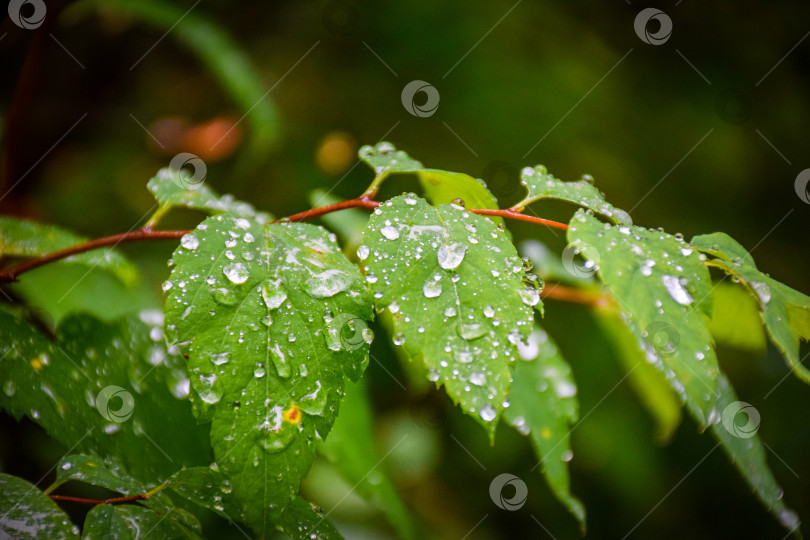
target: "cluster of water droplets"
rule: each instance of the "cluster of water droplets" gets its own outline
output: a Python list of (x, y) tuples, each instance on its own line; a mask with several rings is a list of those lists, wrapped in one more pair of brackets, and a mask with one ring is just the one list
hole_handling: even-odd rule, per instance
[(382, 203), (374, 213), (356, 257), (363, 263), (367, 281), (379, 306), (386, 307), (397, 324), (392, 343), (423, 353), (429, 367), (428, 378), (447, 387), (471, 412), (487, 422), (495, 419), (510, 376), (508, 363), (515, 359), (516, 345), (529, 330), (532, 322), (531, 307), (540, 303), (539, 290), (542, 284), (536, 277), (524, 280), (526, 263), (518, 257), (504, 232), (488, 220), (466, 211), (459, 203), (435, 208), (411, 193)]
[(633, 224), (631, 218), (626, 211), (616, 208), (604, 200), (604, 196), (594, 185), (594, 178), (589, 175), (583, 175), (579, 181), (564, 182), (551, 175), (543, 165), (533, 167), (526, 167), (521, 170), (521, 184), (526, 188), (528, 193), (526, 198), (520, 205), (521, 207), (533, 201), (545, 198), (559, 199), (572, 202), (589, 209), (609, 218), (616, 223), (627, 225)]

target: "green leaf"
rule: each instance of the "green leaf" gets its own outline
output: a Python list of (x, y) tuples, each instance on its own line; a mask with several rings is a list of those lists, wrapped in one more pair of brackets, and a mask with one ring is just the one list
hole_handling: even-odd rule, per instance
[(418, 172), (417, 176), (425, 192), (425, 198), (435, 205), (451, 203), (456, 199), (460, 199), (464, 201), (466, 207), (478, 209), (498, 209), (498, 202), (481, 180), (476, 179), (466, 174), (433, 169), (425, 169)]
[(220, 196), (203, 183), (203, 179), (197, 180), (184, 169), (176, 170), (169, 168), (165, 168), (158, 171), (157, 175), (148, 181), (147, 187), (161, 206), (149, 223), (154, 224), (162, 214), (174, 207), (183, 207), (201, 210), (213, 215), (227, 213), (239, 216), (255, 218), (259, 222), (264, 223), (272, 220), (272, 216), (266, 213), (256, 211), (254, 207), (248, 203), (237, 200), (231, 195)]
[(397, 197), (382, 204), (372, 215), (364, 236), (364, 245), (357, 250), (361, 259), (367, 259), (365, 270), (380, 312), (386, 308), (392, 313), (395, 327), (394, 344), (402, 344), (411, 358), (422, 357), (429, 370), (429, 379), (445, 387), (451, 398), (486, 429), (492, 438), (508, 392), (511, 375), (510, 366), (516, 355), (516, 344), (528, 336), (533, 321), (531, 306), (540, 306), (539, 291), (522, 283), (524, 275), (522, 262), (504, 231), (487, 219), (453, 205), (430, 206), (427, 202), (411, 194)]
[[(75, 234), (60, 227), (7, 217), (0, 216), (0, 257), (38, 257), (86, 242), (88, 238)], [(112, 247), (73, 255), (54, 263), (60, 266), (73, 264), (91, 268), (100, 268), (109, 271), (129, 287), (139, 280), (139, 274), (137, 268)]]
[(329, 233), (318, 226), (294, 223), (262, 225), (248, 219), (220, 215), (206, 219), (173, 254), (176, 266), (167, 282), (166, 329), (169, 342), (182, 345), (188, 356), (192, 390), (199, 420), (211, 420), (211, 441), (218, 466), (231, 483), (234, 495), (245, 505), (249, 525), (261, 535), (272, 529), (279, 512), (294, 496), (312, 461), (316, 436), (326, 437), (336, 416), (346, 377), (358, 380), (368, 362), (368, 344), (372, 336), (365, 322), (372, 317), (370, 299), (358, 269), (345, 258)]
[[(774, 478), (767, 464), (764, 448), (756, 432), (759, 426), (759, 414), (754, 407), (747, 403), (740, 402), (725, 375), (721, 373), (717, 381), (718, 397), (716, 405), (718, 410), (722, 411), (722, 418), (711, 426), (711, 432), (719, 441), (732, 462), (761, 501), (786, 529), (794, 532), (799, 536), (799, 518), (797, 514), (786, 507), (782, 499), (783, 491)], [(743, 426), (741, 420), (745, 421)]]
[(707, 328), (706, 315), (711, 312), (711, 285), (709, 273), (698, 254), (690, 245), (669, 234), (634, 226), (611, 226), (579, 210), (571, 220), (568, 235), (569, 241), (598, 267), (598, 274), (619, 304), (625, 322), (638, 339), (648, 361), (662, 372), (702, 427), (712, 424), (718, 413), (714, 407), (717, 378), (719, 371), (711, 337)]
[(516, 204), (513, 208), (520, 211), (533, 202), (543, 199), (555, 199), (570, 202), (592, 210), (606, 217), (617, 224), (630, 225), (632, 221), (628, 213), (606, 202), (602, 193), (595, 187), (590, 179), (585, 179), (569, 182), (564, 182), (549, 174), (544, 166), (539, 165), (533, 168), (525, 167), (521, 172), (521, 183), (527, 188), (527, 195), (522, 201)]
[(296, 497), (282, 512), (278, 524), (278, 529), (294, 540), (343, 540), (342, 536), (326, 518), (319, 509), (300, 497)]
[(347, 394), (341, 406), (341, 413), (338, 417), (329, 436), (324, 443), (322, 451), (334, 465), (348, 483), (363, 497), (385, 513), (396, 532), (398, 538), (411, 539), (416, 538), (416, 531), (407, 508), (399, 497), (392, 482), (381, 467), (381, 457), (377, 449), (373, 435), (372, 412), (364, 384), (349, 384), (347, 388)]
[(617, 357), (623, 369), (627, 372), (628, 381), (642, 403), (656, 422), (656, 439), (662, 443), (669, 441), (680, 424), (682, 416), (682, 407), (678, 396), (667, 381), (662, 373), (646, 360), (644, 352), (639, 346), (638, 339), (615, 313), (601, 311), (596, 318), (596, 322), (604, 329), (605, 338), (613, 343)]
[(44, 538), (79, 539), (79, 529), (73, 525), (68, 517), (56, 504), (34, 485), (20, 478), (6, 474), (0, 473), (0, 538), (13, 538), (18, 540), (27, 539), (35, 540)]
[(764, 354), (767, 347), (767, 339), (760, 316), (759, 305), (752, 295), (742, 287), (721, 282), (715, 284), (713, 290), (714, 308), (708, 327), (716, 341), (725, 345)]
[(74, 480), (106, 488), (120, 493), (127, 496), (145, 493), (148, 489), (146, 485), (131, 477), (115, 459), (109, 458), (103, 459), (97, 456), (82, 454), (72, 454), (62, 458), (56, 468), (56, 484), (61, 484), (69, 480)]
[(510, 405), (504, 412), (506, 420), (521, 434), (530, 436), (535, 452), (541, 460), (543, 474), (556, 497), (577, 518), (584, 533), (585, 525), (585, 509), (581, 502), (571, 494), (568, 463), (573, 458), (569, 438), (570, 426), (577, 422), (579, 405), (576, 397), (577, 389), (572, 376), (570, 366), (561, 355), (557, 346), (542, 329), (536, 328), (531, 334), (526, 345), (520, 347), (520, 358), (515, 369), (514, 378), (509, 396)]
[(99, 268), (88, 269), (78, 265), (63, 265), (56, 262), (35, 269), (22, 275), (19, 282), (8, 284), (8, 287), (24, 300), (32, 313), (42, 319), (51, 329), (67, 317), (76, 312), (82, 312), (93, 315), (105, 321), (113, 321), (146, 309), (154, 309), (160, 306), (159, 293), (152, 283), (142, 280), (134, 286), (127, 286), (111, 273)]
[(775, 280), (758, 270), (751, 255), (736, 241), (724, 233), (714, 233), (693, 238), (692, 243), (696, 248), (714, 257), (709, 263), (737, 278), (756, 297), (760, 306), (762, 320), (772, 341), (782, 352), (797, 377), (810, 384), (810, 370), (803, 366), (799, 357), (800, 340), (810, 340), (810, 297), (803, 294)]
[[(188, 401), (175, 396), (182, 396), (185, 377), (178, 358), (168, 352), (163, 344), (159, 326), (151, 326), (134, 317), (107, 324), (85, 314), (68, 317), (57, 329), (55, 342), (51, 342), (30, 325), (0, 311), (0, 380), (2, 384), (0, 406), (17, 418), (26, 415), (37, 423), (61, 445), (74, 451), (118, 458), (128, 473), (142, 481), (154, 482), (184, 465), (194, 465), (206, 461), (208, 444), (204, 429), (195, 426)], [(155, 314), (143, 314), (147, 320)]]
[(213, 511), (223, 517), (232, 521), (241, 521), (245, 519), (244, 512), (240, 504), (233, 495), (230, 483), (222, 474), (215, 464), (210, 467), (193, 467), (178, 471), (167, 480), (168, 487), (187, 500)]
[[(435, 205), (450, 203), (456, 199), (462, 199), (467, 207), (481, 209), (498, 209), (498, 202), (482, 181), (462, 173), (426, 168), (403, 151), (397, 150), (391, 143), (381, 142), (374, 146), (364, 146), (359, 151), (358, 156), (375, 171), (376, 177), (369, 191), (376, 189), (388, 175), (398, 173), (412, 173), (416, 175), (425, 193), (425, 198)], [(502, 219), (498, 217), (490, 218), (497, 223), (502, 223)]]
[(138, 540), (146, 538), (196, 539), (203, 538), (194, 531), (185, 526), (175, 519), (164, 519), (168, 517), (173, 517), (174, 512), (180, 512), (180, 509), (170, 509), (166, 512), (159, 513), (153, 510), (136, 505), (104, 505), (96, 505), (86, 516), (82, 535), (82, 539), (95, 540), (106, 540), (112, 538), (119, 540)]

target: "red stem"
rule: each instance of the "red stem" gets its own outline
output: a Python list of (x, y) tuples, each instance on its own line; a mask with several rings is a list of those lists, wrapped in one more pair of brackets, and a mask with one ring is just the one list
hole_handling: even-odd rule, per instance
[(370, 209), (377, 208), (381, 203), (371, 200), (369, 197), (363, 196), (358, 198), (339, 202), (301, 212), (276, 221), (282, 221), (297, 222), (302, 221), (337, 211), (345, 209), (358, 207)]
[(488, 209), (474, 209), (470, 212), (480, 215), (504, 217), (534, 223), (536, 223), (563, 230), (568, 230), (568, 225), (566, 224), (546, 219), (527, 215), (511, 209), (500, 209), (496, 210)]
[(91, 505), (110, 504), (125, 503), (149, 499), (149, 494), (138, 494), (138, 495), (100, 500), (87, 499), (78, 497), (59, 495), (48, 495), (49, 498), (56, 501), (65, 501)]
[[(107, 246), (115, 246), (121, 243), (140, 240), (159, 239), (177, 239), (190, 232), (186, 230), (166, 231), (155, 231), (146, 227), (138, 230), (114, 235), (93, 240), (39, 257), (30, 259), (10, 268), (0, 271), (0, 283), (16, 282), (19, 275), (44, 265), (81, 253)], [(355, 199), (348, 200), (304, 211), (276, 221), (277, 222), (296, 222), (306, 220), (349, 208), (358, 208), (375, 209), (381, 204), (364, 195)], [(564, 230), (569, 229), (566, 224), (523, 214), (513, 209), (471, 209), (470, 212), (480, 215), (503, 217), (540, 224)]]
[(137, 230), (96, 239), (60, 250), (40, 257), (27, 260), (15, 266), (0, 272), (0, 283), (15, 282), (20, 274), (50, 263), (59, 260), (81, 253), (107, 246), (114, 246), (126, 242), (150, 239), (177, 239), (191, 231), (155, 231), (145, 228)]

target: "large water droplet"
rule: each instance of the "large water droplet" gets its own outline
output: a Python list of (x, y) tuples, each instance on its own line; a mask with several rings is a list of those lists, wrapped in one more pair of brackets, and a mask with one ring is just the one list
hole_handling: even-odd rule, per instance
[(651, 259), (646, 259), (642, 264), (640, 271), (643, 276), (650, 276), (652, 273), (652, 268), (657, 263)]
[(211, 290), (212, 296), (217, 303), (228, 306), (235, 305), (238, 301), (234, 292), (232, 290), (222, 287), (224, 288), (216, 288)]
[(199, 377), (199, 386), (197, 389), (198, 394), (203, 401), (210, 404), (214, 404), (219, 402), (222, 396), (222, 392), (219, 388), (215, 388), (216, 378), (216, 374), (206, 375), (201, 374)]
[(480, 411), (480, 415), (483, 420), (489, 422), (494, 420), (497, 416), (497, 412), (491, 404), (486, 404)]
[(390, 225), (386, 225), (380, 229), (381, 234), (388, 240), (394, 240), (398, 239), (400, 235), (398, 229)]
[(263, 283), (262, 290), (262, 297), (268, 309), (277, 309), (287, 298), (287, 294), (281, 283), (280, 279), (276, 280), (267, 280)]
[(771, 297), (771, 291), (769, 286), (764, 282), (752, 281), (749, 285), (753, 288), (757, 295), (761, 304), (766, 305), (770, 301)]
[(199, 245), (199, 241), (197, 237), (192, 234), (187, 234), (182, 237), (180, 242), (182, 247), (189, 250), (195, 250)]
[(466, 323), (460, 323), (458, 327), (458, 332), (460, 336), (466, 340), (473, 340), (481, 337), (487, 333), (487, 328), (482, 324), (474, 322), (470, 322)]
[(526, 288), (518, 290), (518, 293), (520, 297), (522, 302), (526, 305), (532, 307), (540, 303), (540, 291), (533, 287), (526, 287)]
[(360, 245), (357, 249), (357, 255), (359, 260), (365, 260), (369, 257), (370, 251), (367, 245)]
[(684, 286), (685, 279), (683, 281), (677, 277), (668, 275), (662, 275), (662, 281), (673, 300), (682, 305), (690, 305), (694, 300)]
[(304, 283), (304, 290), (313, 297), (322, 298), (330, 297), (344, 290), (353, 282), (351, 276), (345, 272), (335, 269), (330, 269), (320, 273), (315, 274)]
[(469, 379), (470, 383), (478, 386), (482, 386), (486, 381), (486, 376), (482, 373), (477, 372), (470, 374)]
[(223, 273), (233, 284), (241, 284), (247, 281), (249, 277), (249, 272), (247, 268), (243, 263), (238, 262), (236, 263), (231, 263), (223, 268)]
[(455, 243), (451, 244), (444, 244), (439, 247), (437, 254), (437, 259), (440, 267), (447, 270), (451, 270), (457, 268), (463, 260), (468, 246), (466, 244)]
[(434, 298), (440, 296), (442, 292), (442, 288), (441, 283), (430, 279), (424, 284), (423, 289), (423, 293), (426, 298)]

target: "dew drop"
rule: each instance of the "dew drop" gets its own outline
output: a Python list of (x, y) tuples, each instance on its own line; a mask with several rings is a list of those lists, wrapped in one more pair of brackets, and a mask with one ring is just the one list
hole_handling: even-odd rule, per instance
[(479, 414), (484, 421), (488, 422), (492, 421), (496, 418), (497, 414), (496, 410), (494, 408), (491, 404), (487, 404), (481, 409)]
[(428, 280), (423, 287), (423, 293), (426, 298), (434, 298), (440, 296), (442, 292), (442, 287), (440, 283), (436, 281), (432, 280)]
[(455, 243), (451, 244), (444, 244), (438, 248), (437, 259), (440, 267), (447, 270), (451, 270), (456, 268), (460, 265), (464, 258), (467, 248), (466, 244)]
[(192, 234), (187, 234), (182, 237), (180, 242), (182, 247), (188, 250), (195, 250), (199, 245), (199, 241), (197, 237)]
[(369, 257), (370, 253), (369, 247), (363, 244), (357, 247), (357, 255), (359, 260), (365, 260)]
[(281, 279), (276, 280), (266, 280), (262, 286), (262, 297), (264, 302), (268, 309), (275, 309), (281, 306), (283, 302), (287, 299), (287, 294), (281, 283)]
[(340, 292), (344, 291), (351, 283), (352, 279), (350, 275), (340, 270), (334, 269), (330, 269), (312, 276), (304, 283), (304, 288), (309, 295), (318, 298), (324, 298), (333, 296)]
[(673, 300), (682, 305), (690, 305), (694, 300), (692, 297), (687, 291), (682, 280), (677, 277), (668, 275), (662, 275), (662, 281)]
[(233, 284), (241, 284), (247, 281), (249, 277), (249, 272), (247, 268), (243, 263), (238, 262), (236, 263), (231, 263), (223, 268), (223, 273)]
[(380, 229), (381, 234), (388, 240), (394, 240), (398, 239), (400, 235), (398, 229), (390, 225), (386, 225)]

